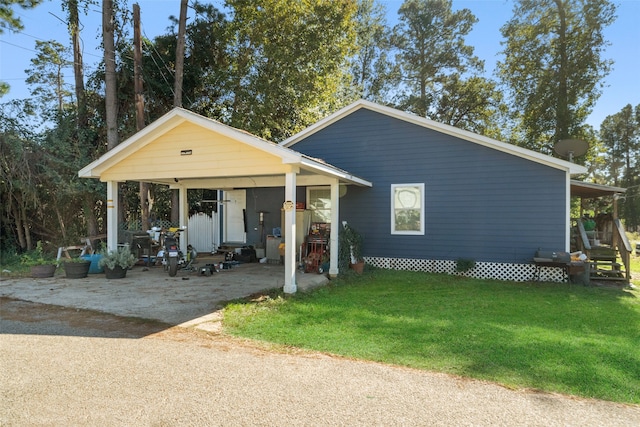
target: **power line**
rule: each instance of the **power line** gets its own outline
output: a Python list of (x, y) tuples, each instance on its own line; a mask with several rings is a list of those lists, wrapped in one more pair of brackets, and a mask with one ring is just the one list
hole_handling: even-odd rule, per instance
[(12, 43), (0, 39), (0, 42), (3, 43), (28, 51), (36, 53), (38, 53), (37, 51)]
[[(170, 88), (172, 95), (176, 96), (175, 95), (173, 87), (168, 81), (162, 69), (158, 64), (154, 57), (153, 52), (149, 51), (150, 55), (151, 58), (159, 72), (161, 76), (164, 81)], [(153, 51), (155, 51), (158, 56), (158, 57), (163, 63), (165, 69), (171, 74), (173, 74), (172, 72), (167, 66), (162, 59), (162, 58), (155, 48), (156, 47), (152, 45)], [(147, 40), (146, 33), (145, 35), (144, 43), (148, 48), (146, 38)]]
[[(39, 37), (28, 34), (23, 31), (14, 31), (14, 33), (23, 35), (34, 39), (38, 41), (45, 42), (49, 41), (51, 40), (46, 40)], [(91, 56), (99, 58), (102, 58), (102, 56), (90, 53), (85, 53), (83, 48), (83, 53), (82, 51), (83, 56)], [(29, 50), (33, 52), (36, 52), (34, 51), (19, 45), (12, 44), (12, 45), (18, 47), (22, 49)], [(85, 42), (84, 42), (81, 37), (81, 40), (84, 47)], [(1, 41), (10, 44), (12, 43), (10, 43), (3, 40), (0, 40)], [(56, 41), (58, 40), (53, 40)]]

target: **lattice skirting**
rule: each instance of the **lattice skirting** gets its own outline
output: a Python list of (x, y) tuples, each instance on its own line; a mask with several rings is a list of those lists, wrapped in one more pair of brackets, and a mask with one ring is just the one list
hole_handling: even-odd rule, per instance
[(435, 273), (443, 273), (482, 279), (491, 279), (515, 281), (523, 282), (536, 280), (554, 282), (561, 282), (566, 280), (563, 269), (555, 267), (541, 267), (539, 276), (535, 265), (531, 264), (476, 262), (475, 267), (465, 272), (456, 272), (456, 260), (436, 260), (393, 258), (367, 257), (365, 260), (366, 263), (379, 268), (399, 270), (419, 271)]

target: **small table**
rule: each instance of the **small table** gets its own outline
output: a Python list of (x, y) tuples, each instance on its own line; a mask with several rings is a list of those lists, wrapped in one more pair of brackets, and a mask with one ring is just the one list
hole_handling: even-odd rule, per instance
[(570, 282), (570, 278), (572, 275), (576, 275), (585, 271), (585, 266), (583, 262), (575, 262), (541, 261), (533, 261), (536, 266), (536, 273), (534, 278), (535, 282), (540, 280), (540, 272), (542, 267), (559, 268), (563, 269), (563, 281)]

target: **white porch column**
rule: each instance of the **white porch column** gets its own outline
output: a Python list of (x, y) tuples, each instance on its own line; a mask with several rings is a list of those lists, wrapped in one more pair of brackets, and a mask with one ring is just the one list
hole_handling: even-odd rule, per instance
[(118, 182), (111, 181), (107, 181), (107, 250), (114, 251), (117, 249), (118, 241)]
[(285, 255), (284, 259), (285, 269), (285, 281), (283, 289), (284, 293), (294, 293), (297, 291), (296, 278), (296, 197), (296, 181), (297, 169), (286, 173), (285, 178), (285, 201), (283, 207), (285, 211)]
[[(187, 226), (188, 222), (188, 210), (187, 189), (181, 185), (178, 189), (179, 198), (179, 227)], [(186, 233), (180, 233), (180, 240), (179, 245), (182, 250), (186, 255), (187, 247), (187, 239), (188, 229)]]
[(339, 274), (338, 259), (339, 248), (338, 245), (338, 236), (340, 223), (339, 220), (339, 181), (335, 180), (331, 185), (331, 219), (330, 248), (330, 263), (329, 274), (331, 277), (335, 277)]

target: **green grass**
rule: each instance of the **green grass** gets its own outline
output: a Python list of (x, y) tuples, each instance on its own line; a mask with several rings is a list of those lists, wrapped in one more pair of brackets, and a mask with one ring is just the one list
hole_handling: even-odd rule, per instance
[(632, 289), (608, 289), (553, 283), (519, 283), (472, 279), (423, 273), (377, 270), (358, 277), (353, 276), (332, 282), (332, 286), (287, 298), (276, 295), (260, 302), (234, 302), (225, 307), (224, 324), (227, 333), (287, 346), (293, 346), (351, 357), (448, 373), (498, 382), (510, 387), (523, 387), (636, 404), (640, 403), (640, 291)]

